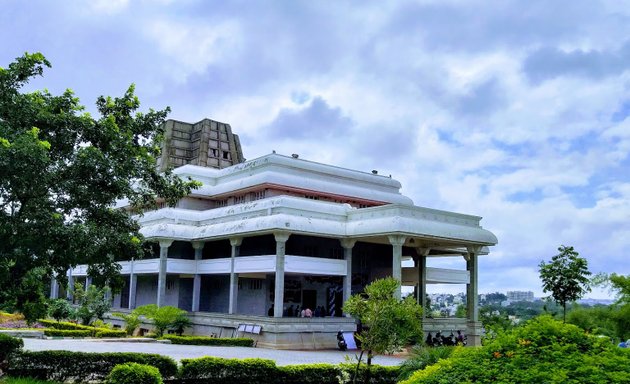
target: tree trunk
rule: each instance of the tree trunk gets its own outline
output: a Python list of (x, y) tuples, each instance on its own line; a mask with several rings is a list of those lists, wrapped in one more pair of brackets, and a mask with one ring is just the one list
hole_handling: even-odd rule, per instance
[(371, 377), (371, 372), (370, 367), (371, 369), (371, 363), (373, 355), (371, 350), (368, 350), (367, 364), (366, 368), (366, 372), (365, 377), (364, 384), (369, 384)]
[(364, 352), (362, 349), (360, 355), (358, 359), (357, 366), (356, 366), (353, 378), (353, 384), (356, 384), (356, 377), (357, 379), (360, 363), (361, 363)]
[(563, 323), (566, 323), (566, 302), (564, 302), (563, 305)]

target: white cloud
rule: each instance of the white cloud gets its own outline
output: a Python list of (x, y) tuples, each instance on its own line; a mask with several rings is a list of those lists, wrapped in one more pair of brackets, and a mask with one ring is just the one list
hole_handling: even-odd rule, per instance
[(210, 65), (223, 61), (229, 61), (240, 49), (240, 28), (239, 23), (231, 20), (215, 22), (190, 21), (186, 22), (164, 18), (147, 23), (145, 32), (157, 46), (164, 59), (165, 64), (155, 63), (158, 67), (164, 65), (168, 74), (180, 82), (185, 81), (190, 75), (204, 73)]
[(101, 13), (112, 14), (121, 12), (128, 8), (130, 1), (128, 0), (92, 0), (87, 3), (89, 7), (92, 12)]
[[(376, 169), (403, 182), (403, 192), (420, 205), (484, 216), (482, 225), (496, 234), (500, 242), (482, 262), (481, 291), (516, 289), (539, 290), (537, 263), (552, 256), (560, 244), (572, 245), (588, 259), (595, 271), (630, 273), (624, 258), (630, 243), (630, 189), (627, 171), (630, 161), (630, 104), (630, 73), (623, 55), (630, 33), (630, 8), (617, 1), (578, 3), (568, 7), (560, 3), (507, 1), (490, 8), (484, 2), (436, 1), (322, 5), (316, 2), (286, 4), (175, 2), (158, 3), (120, 1), (91, 3), (91, 20), (70, 6), (42, 6), (41, 14), (31, 12), (25, 22), (4, 17), (0, 31), (17, 38), (7, 42), (6, 52), (18, 52), (3, 60), (3, 64), (24, 50), (42, 50), (56, 59), (74, 81), (85, 80), (84, 88), (97, 92), (131, 73), (138, 78), (139, 92), (149, 93), (152, 106), (172, 105), (174, 118), (193, 121), (208, 117), (229, 123), (241, 139), (247, 159), (271, 152), (298, 153), (304, 158), (367, 171)], [(270, 138), (263, 130), (283, 113), (305, 111), (317, 97), (326, 102), (328, 109), (353, 122), (348, 129), (316, 137)], [(330, 121), (330, 114), (310, 115), (313, 127)], [(20, 15), (21, 5), (15, 5), (2, 15)], [(555, 63), (539, 52), (553, 52)], [(58, 42), (73, 41), (74, 49)], [(610, 57), (614, 65), (601, 60)]]

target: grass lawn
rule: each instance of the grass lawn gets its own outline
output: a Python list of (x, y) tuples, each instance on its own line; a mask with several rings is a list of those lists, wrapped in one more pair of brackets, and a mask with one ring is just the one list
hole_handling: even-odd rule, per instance
[(0, 384), (56, 384), (56, 382), (46, 381), (37, 380), (28, 378), (15, 378), (5, 377), (1, 379), (0, 380)]

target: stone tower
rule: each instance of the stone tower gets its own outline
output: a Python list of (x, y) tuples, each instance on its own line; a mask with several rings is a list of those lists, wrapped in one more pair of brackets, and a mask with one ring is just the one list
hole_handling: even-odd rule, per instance
[(164, 124), (164, 140), (162, 144), (162, 155), (159, 161), (159, 169), (162, 171), (168, 168), (175, 168), (186, 164), (190, 164), (221, 169), (245, 161), (238, 136), (232, 133), (230, 125), (212, 120), (206, 118), (194, 124), (168, 119)]

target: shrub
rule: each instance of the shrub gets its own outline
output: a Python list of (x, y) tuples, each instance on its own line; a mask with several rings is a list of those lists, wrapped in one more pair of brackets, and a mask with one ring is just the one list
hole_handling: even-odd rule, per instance
[(94, 337), (101, 338), (123, 338), (127, 336), (127, 332), (122, 330), (100, 329), (99, 329), (95, 332)]
[(116, 312), (111, 315), (120, 318), (125, 321), (125, 330), (129, 336), (132, 336), (136, 329), (141, 323), (141, 321), (139, 317), (140, 315), (136, 313), (125, 314), (123, 313)]
[[(229, 382), (233, 384), (250, 383), (281, 384), (338, 384), (345, 371), (354, 373), (355, 365), (349, 364), (336, 365), (326, 364), (317, 364), (295, 365), (277, 367), (273, 361), (261, 359), (228, 359), (213, 357), (206, 357), (198, 359), (183, 359), (178, 382), (185, 384), (218, 383)], [(399, 372), (398, 367), (392, 367), (372, 366), (370, 373), (370, 384), (396, 384)], [(359, 372), (360, 382), (366, 377), (367, 368), (363, 367)]]
[(22, 339), (14, 337), (0, 333), (0, 371), (4, 370), (5, 363), (8, 357), (12, 354), (22, 349), (24, 343)]
[(148, 318), (153, 322), (155, 334), (159, 337), (161, 337), (167, 329), (171, 329), (182, 326), (183, 318), (186, 316), (187, 312), (176, 307), (168, 306), (159, 307), (153, 303), (136, 308), (131, 314), (142, 315)]
[(170, 325), (170, 328), (175, 331), (175, 332), (178, 336), (182, 336), (183, 332), (184, 332), (185, 328), (189, 328), (192, 327), (192, 322), (188, 317), (186, 312), (180, 312)]
[(152, 366), (135, 363), (132, 362), (115, 366), (107, 377), (106, 384), (162, 384), (163, 382), (158, 369)]
[(66, 299), (54, 299), (50, 301), (48, 309), (49, 309), (49, 316), (53, 317), (58, 322), (69, 317), (71, 313), (71, 307), (69, 303)]
[(59, 322), (51, 320), (40, 319), (38, 322), (46, 327), (51, 328), (62, 330), (93, 330), (94, 328), (89, 326), (81, 325), (69, 322)]
[(414, 372), (425, 368), (436, 363), (441, 359), (445, 359), (449, 357), (455, 347), (443, 346), (434, 347), (416, 346), (412, 349), (411, 356), (406, 361), (401, 364), (399, 380), (404, 380), (410, 377)]
[(299, 384), (338, 384), (342, 373), (342, 369), (340, 366), (329, 364), (305, 364), (303, 365), (296, 365), (282, 366), (277, 368), (279, 372), (276, 383)]
[(180, 380), (188, 384), (211, 384), (215, 383), (220, 384), (227, 382), (235, 383), (271, 383), (276, 376), (278, 372), (275, 362), (271, 360), (260, 359), (256, 358), (244, 359), (228, 359), (213, 357), (205, 357), (197, 359), (184, 359), (181, 361), (182, 365), (180, 372)]
[(45, 380), (51, 380), (63, 382), (68, 381), (83, 382), (104, 380), (116, 365), (132, 362), (157, 367), (163, 378), (171, 378), (177, 374), (177, 364), (171, 358), (155, 354), (133, 353), (93, 353), (61, 351), (24, 352), (11, 355), (9, 361), (9, 368), (7, 372), (10, 376), (29, 377)]
[(252, 347), (254, 343), (254, 340), (249, 338), (216, 338), (204, 336), (187, 336), (165, 335), (161, 338), (163, 339), (170, 340), (172, 344), (196, 345), (217, 346), (235, 346)]
[(44, 332), (45, 335), (51, 337), (88, 337), (92, 336), (92, 330), (71, 330), (49, 329), (45, 329)]
[(456, 348), (450, 358), (441, 360), (425, 369), (415, 372), (404, 384), (422, 383), (426, 384), (450, 382), (496, 383), (501, 382), (536, 383), (607, 383), (630, 382), (630, 351), (616, 347), (605, 340), (588, 335), (576, 326), (559, 322), (548, 316), (541, 316), (526, 323), (525, 325), (504, 333), (499, 333), (496, 337), (481, 348)]

